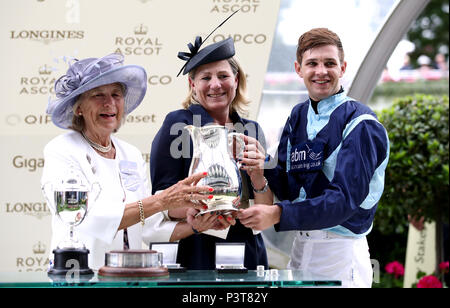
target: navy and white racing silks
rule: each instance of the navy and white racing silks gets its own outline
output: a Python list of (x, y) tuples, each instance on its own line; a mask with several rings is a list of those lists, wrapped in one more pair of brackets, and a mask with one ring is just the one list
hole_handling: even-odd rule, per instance
[(346, 96), (343, 91), (319, 102), (317, 115), (314, 111), (309, 100), (294, 107), (285, 125), (278, 148), (278, 162), (275, 168), (264, 171), (271, 188), (280, 201), (276, 203), (282, 208), (280, 223), (275, 225), (276, 231), (303, 230), (325, 230), (345, 236), (362, 237), (370, 232), (378, 202), (383, 192), (385, 171), (389, 156), (389, 142), (387, 132), (375, 115), (368, 107)]

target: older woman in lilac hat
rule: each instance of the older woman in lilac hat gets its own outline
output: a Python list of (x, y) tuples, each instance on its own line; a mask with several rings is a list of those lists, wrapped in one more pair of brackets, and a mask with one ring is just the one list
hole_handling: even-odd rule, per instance
[[(193, 184), (206, 175), (198, 174), (179, 181), (156, 196), (151, 195), (146, 166), (140, 151), (135, 147), (113, 135), (120, 127), (126, 116), (139, 106), (146, 92), (146, 72), (142, 67), (134, 65), (123, 65), (123, 56), (116, 54), (112, 54), (101, 58), (90, 58), (77, 61), (71, 64), (66, 74), (55, 82), (56, 99), (49, 101), (47, 112), (52, 115), (52, 120), (55, 125), (68, 131), (50, 141), (45, 147), (44, 152), (45, 164), (41, 181), (43, 184), (68, 174), (70, 168), (74, 168), (86, 177), (89, 183), (99, 182), (102, 190), (82, 224), (77, 227), (77, 236), (90, 252), (88, 265), (96, 270), (104, 264), (105, 252), (115, 249), (140, 249), (142, 244), (142, 232), (146, 227), (146, 223), (156, 212), (182, 207), (200, 207), (201, 203), (192, 201), (207, 199), (210, 191), (210, 187), (197, 187)], [(51, 248), (55, 248), (67, 232), (67, 227), (53, 214)]]

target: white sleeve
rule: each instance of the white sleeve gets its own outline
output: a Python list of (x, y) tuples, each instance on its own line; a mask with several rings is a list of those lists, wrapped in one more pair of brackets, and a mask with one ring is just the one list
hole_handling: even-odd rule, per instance
[(171, 221), (165, 213), (159, 212), (147, 218), (143, 230), (142, 236), (144, 243), (148, 245), (148, 244), (156, 242), (169, 242), (171, 236), (174, 230), (174, 229), (178, 222), (176, 221)]
[[(145, 244), (148, 244), (158, 242), (169, 242), (171, 236), (178, 222), (176, 221), (172, 221), (168, 215), (168, 211), (163, 211), (146, 218), (145, 227), (143, 228), (143, 232), (142, 237)], [(162, 191), (158, 191), (154, 194), (160, 193)]]

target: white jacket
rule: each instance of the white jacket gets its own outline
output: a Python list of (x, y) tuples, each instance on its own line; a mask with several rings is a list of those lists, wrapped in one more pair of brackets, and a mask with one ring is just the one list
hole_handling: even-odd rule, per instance
[[(44, 148), (44, 155), (45, 163), (41, 180), (41, 185), (53, 181), (66, 175), (71, 164), (83, 174), (90, 185), (96, 182), (100, 184), (102, 190), (95, 202), (89, 200), (88, 213), (84, 220), (74, 231), (79, 240), (89, 249), (89, 267), (97, 269), (104, 265), (105, 253), (115, 249), (123, 249), (123, 230), (117, 231), (124, 212), (125, 205), (151, 195), (148, 178), (148, 172), (140, 151), (135, 147), (112, 136), (111, 138), (116, 150), (116, 159), (107, 159), (99, 155), (86, 141), (79, 132), (71, 131), (52, 139)], [(55, 214), (54, 206), (49, 205), (53, 215), (52, 230), (51, 251), (56, 248), (58, 244), (68, 232), (68, 228)], [(127, 228), (130, 249), (142, 249), (142, 227), (140, 223)], [(49, 257), (53, 260), (53, 252)]]

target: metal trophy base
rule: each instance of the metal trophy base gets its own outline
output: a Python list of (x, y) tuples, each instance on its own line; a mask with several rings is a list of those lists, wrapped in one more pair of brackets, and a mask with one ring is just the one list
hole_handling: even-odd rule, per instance
[(167, 267), (161, 266), (160, 258), (157, 252), (152, 250), (116, 250), (105, 254), (105, 265), (99, 269), (98, 275), (105, 277), (157, 277), (168, 276), (169, 274)]
[(196, 217), (207, 213), (214, 212), (218, 215), (229, 215), (236, 211), (238, 211), (238, 209), (232, 208), (228, 208), (222, 207), (224, 208), (217, 207), (215, 208), (205, 210), (201, 210), (200, 212), (195, 215)]
[[(54, 264), (52, 268), (48, 272), (49, 275), (66, 275), (69, 271), (70, 274), (89, 275), (93, 275), (94, 273), (88, 266), (88, 257), (89, 251), (88, 249), (74, 248), (58, 248), (53, 250), (54, 258)], [(74, 262), (70, 262), (73, 260)]]
[(214, 201), (207, 203), (208, 209), (204, 210), (200, 210), (200, 211), (196, 216), (202, 215), (211, 212), (215, 212), (219, 215), (228, 215), (235, 211), (238, 211), (238, 208), (233, 204), (235, 203), (228, 201), (230, 200), (212, 200)]
[(104, 266), (99, 269), (98, 275), (104, 277), (110, 277), (133, 278), (138, 278), (147, 277), (145, 278), (154, 277), (163, 277), (169, 275), (167, 268), (160, 267), (156, 268), (121, 268)]

